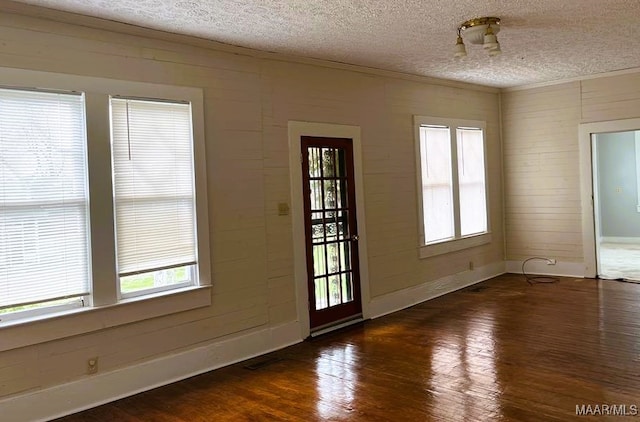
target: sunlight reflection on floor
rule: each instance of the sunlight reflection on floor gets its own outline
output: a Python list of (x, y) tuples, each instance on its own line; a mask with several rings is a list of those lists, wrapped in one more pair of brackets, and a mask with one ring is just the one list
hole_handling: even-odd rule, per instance
[[(354, 408), (354, 400), (358, 381), (357, 370), (354, 366), (356, 362), (357, 347), (352, 344), (342, 344), (321, 352), (316, 360), (317, 386), (318, 400), (316, 405), (318, 414), (325, 420), (336, 420), (344, 417), (346, 412)], [(339, 406), (335, 406), (337, 401), (341, 402)]]

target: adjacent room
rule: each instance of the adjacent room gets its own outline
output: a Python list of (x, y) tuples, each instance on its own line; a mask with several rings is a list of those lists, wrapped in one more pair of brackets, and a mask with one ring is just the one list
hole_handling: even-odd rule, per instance
[(0, 417), (3, 421), (300, 420), (553, 420), (638, 414), (640, 313), (640, 73), (640, 3), (623, 0), (470, 1), (276, 0), (256, 1), (0, 0)]

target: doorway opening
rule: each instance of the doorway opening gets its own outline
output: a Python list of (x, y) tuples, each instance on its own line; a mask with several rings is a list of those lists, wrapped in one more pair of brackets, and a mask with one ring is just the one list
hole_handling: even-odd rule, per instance
[(580, 124), (579, 130), (580, 166), (583, 247), (584, 249), (585, 277), (632, 281), (640, 281), (640, 118)]
[(640, 130), (628, 130), (624, 131), (591, 133), (591, 142), (593, 181), (593, 204), (597, 278), (636, 281), (640, 282)]

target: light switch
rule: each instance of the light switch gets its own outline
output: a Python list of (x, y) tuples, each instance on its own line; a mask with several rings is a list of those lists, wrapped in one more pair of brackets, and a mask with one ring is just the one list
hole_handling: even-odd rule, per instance
[(282, 203), (278, 203), (278, 215), (283, 216), (289, 215), (289, 207), (288, 203), (284, 202)]

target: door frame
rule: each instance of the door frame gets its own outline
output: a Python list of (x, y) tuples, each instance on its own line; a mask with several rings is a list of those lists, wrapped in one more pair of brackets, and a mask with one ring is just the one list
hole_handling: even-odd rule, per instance
[(592, 134), (617, 132), (634, 131), (640, 129), (640, 118), (626, 119), (579, 124), (579, 131), (580, 176), (581, 192), (582, 220), (583, 250), (585, 269), (584, 277), (595, 278), (597, 274), (596, 239), (597, 235), (596, 228), (596, 221), (594, 201), (594, 191), (593, 187), (594, 181), (594, 158), (592, 150)]
[(361, 144), (361, 130), (359, 126), (297, 121), (288, 121), (289, 163), (291, 190), (291, 212), (294, 255), (294, 272), (296, 291), (296, 309), (302, 338), (307, 338), (310, 334), (310, 323), (308, 305), (308, 277), (307, 270), (302, 177), (301, 148), (301, 137), (306, 136), (332, 138), (347, 138), (352, 139), (353, 147), (354, 171), (356, 202), (357, 232), (359, 236), (359, 257), (362, 312), (363, 319), (370, 319), (370, 294), (368, 268), (367, 237), (366, 233), (363, 170)]

